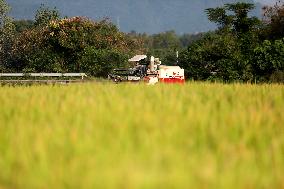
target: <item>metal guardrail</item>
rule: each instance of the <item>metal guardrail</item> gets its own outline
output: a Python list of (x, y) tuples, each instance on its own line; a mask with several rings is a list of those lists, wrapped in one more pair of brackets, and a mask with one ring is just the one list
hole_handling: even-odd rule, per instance
[(86, 77), (88, 76), (84, 73), (0, 73), (0, 77), (81, 77), (83, 81), (84, 77)]
[(83, 83), (88, 82), (87, 80), (83, 80), (79, 79), (81, 80), (0, 80), (0, 86), (3, 85), (9, 84), (10, 86), (10, 84), (14, 85), (25, 84), (29, 84), (27, 85), (32, 84), (66, 84), (79, 83)]

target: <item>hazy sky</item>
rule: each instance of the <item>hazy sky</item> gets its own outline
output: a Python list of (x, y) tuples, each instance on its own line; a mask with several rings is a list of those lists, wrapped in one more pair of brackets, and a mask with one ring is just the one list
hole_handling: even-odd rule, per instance
[[(264, 4), (272, 4), (276, 2), (277, 1), (279, 0), (256, 0), (254, 1), (260, 2)], [(284, 0), (282, 0), (282, 1), (283, 1)]]

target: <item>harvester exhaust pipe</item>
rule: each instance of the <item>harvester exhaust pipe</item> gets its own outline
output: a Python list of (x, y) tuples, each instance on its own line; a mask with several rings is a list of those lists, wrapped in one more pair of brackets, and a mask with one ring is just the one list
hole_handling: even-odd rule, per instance
[(154, 69), (155, 59), (152, 55), (151, 57), (150, 62), (150, 72), (154, 72), (155, 70)]

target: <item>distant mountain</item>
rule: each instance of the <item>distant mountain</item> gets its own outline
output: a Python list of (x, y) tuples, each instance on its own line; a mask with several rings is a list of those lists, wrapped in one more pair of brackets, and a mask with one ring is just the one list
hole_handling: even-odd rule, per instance
[(255, 1), (265, 5), (272, 5), (276, 3), (277, 2), (279, 1), (277, 0), (255, 0)]
[[(204, 11), (207, 8), (219, 6), (225, 3), (229, 3), (236, 2), (236, 0), (6, 0), (12, 8), (11, 15), (17, 19), (33, 19), (35, 12), (39, 7), (42, 4), (52, 7), (57, 7), (64, 16), (84, 16), (96, 19), (109, 18), (120, 27), (122, 31), (128, 32), (132, 30), (139, 32), (156, 33), (169, 30), (175, 30), (178, 34), (183, 33), (191, 33), (207, 31), (215, 28), (215, 25), (209, 22)], [(260, 4), (257, 4), (257, 7), (253, 14), (259, 16), (260, 16)], [(252, 2), (254, 0), (246, 0)]]

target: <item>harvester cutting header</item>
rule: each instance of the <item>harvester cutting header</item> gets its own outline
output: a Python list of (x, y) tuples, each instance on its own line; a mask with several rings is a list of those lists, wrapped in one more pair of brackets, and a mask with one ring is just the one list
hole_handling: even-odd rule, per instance
[(149, 58), (145, 55), (137, 55), (132, 58), (128, 60), (133, 66), (132, 68), (126, 69), (117, 69), (113, 70), (113, 73), (109, 75), (109, 78), (113, 80), (115, 82), (135, 82), (142, 81), (147, 82), (150, 84), (154, 84), (159, 82), (166, 83), (184, 83), (185, 81), (184, 73), (184, 69), (182, 69), (178, 66), (169, 66), (161, 65), (161, 61), (159, 59), (152, 56)]

